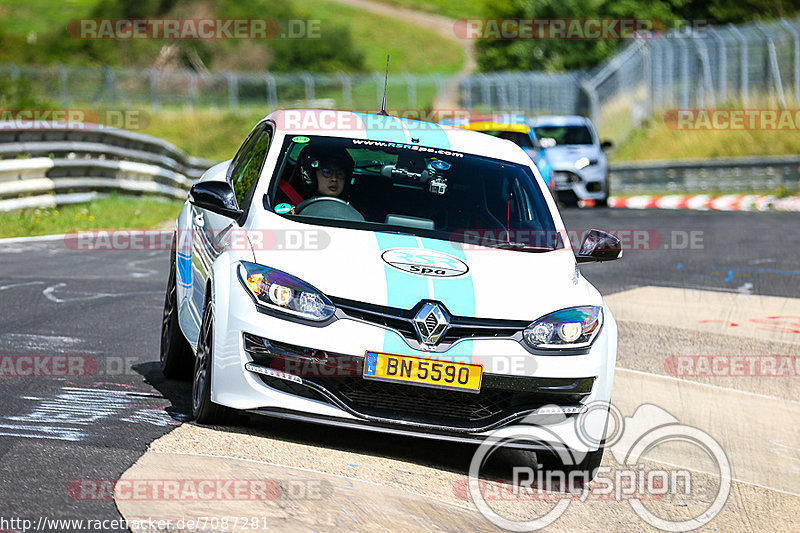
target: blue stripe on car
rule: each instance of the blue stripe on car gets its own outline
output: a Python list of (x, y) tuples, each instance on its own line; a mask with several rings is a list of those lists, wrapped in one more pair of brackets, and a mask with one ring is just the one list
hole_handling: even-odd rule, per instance
[(182, 287), (191, 288), (192, 282), (191, 260), (191, 256), (178, 252), (176, 254), (176, 258), (178, 277), (178, 282)]

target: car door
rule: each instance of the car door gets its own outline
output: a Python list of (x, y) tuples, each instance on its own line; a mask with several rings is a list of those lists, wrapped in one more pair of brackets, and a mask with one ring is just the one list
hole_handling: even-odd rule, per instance
[[(231, 239), (229, 232), (241, 229), (240, 222), (192, 205), (192, 278), (197, 281), (192, 284), (192, 306), (195, 310), (192, 314), (198, 321), (202, 320), (205, 302), (207, 280), (210, 276), (213, 263), (226, 249), (229, 242), (244, 242), (241, 238)], [(252, 201), (252, 195), (264, 164), (272, 137), (272, 128), (265, 123), (255, 128), (245, 141), (230, 166), (225, 178), (232, 186), (240, 209), (247, 211)], [(196, 342), (196, 338), (189, 341)]]

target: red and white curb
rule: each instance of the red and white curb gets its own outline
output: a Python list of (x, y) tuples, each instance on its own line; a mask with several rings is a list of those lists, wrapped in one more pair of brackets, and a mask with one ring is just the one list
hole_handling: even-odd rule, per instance
[(651, 196), (609, 197), (609, 207), (635, 209), (679, 209), (702, 210), (739, 211), (777, 211), (800, 212), (800, 197), (786, 197), (782, 198), (766, 195), (729, 195), (721, 196), (699, 195), (686, 196), (682, 195), (668, 195), (664, 196)]

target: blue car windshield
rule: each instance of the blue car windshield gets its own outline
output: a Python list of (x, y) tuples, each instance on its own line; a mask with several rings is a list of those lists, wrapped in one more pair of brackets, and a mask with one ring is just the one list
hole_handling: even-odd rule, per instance
[(529, 167), (504, 161), (448, 150), (394, 142), (316, 136), (286, 138), (264, 206), (280, 215), (301, 222), (374, 231), (385, 231), (529, 251), (547, 251), (564, 246), (555, 231), (553, 218), (535, 176)]

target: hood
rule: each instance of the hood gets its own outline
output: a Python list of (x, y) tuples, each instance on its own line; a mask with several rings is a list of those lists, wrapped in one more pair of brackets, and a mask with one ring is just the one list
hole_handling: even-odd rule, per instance
[(593, 161), (601, 159), (601, 150), (596, 145), (558, 145), (546, 149), (546, 156), (552, 165), (561, 167), (568, 166), (573, 166), (574, 162), (583, 157), (586, 157)]
[(576, 272), (575, 260), (570, 250), (536, 253), (494, 249), (441, 240), (387, 233), (303, 224), (270, 214), (262, 218), (269, 220), (271, 229), (262, 231), (266, 236), (263, 246), (253, 245), (256, 262), (291, 274), (314, 286), (328, 296), (409, 310), (422, 300), (435, 300), (443, 303), (452, 315), (472, 317), (531, 321), (554, 310), (580, 305), (602, 305), (599, 293)]

